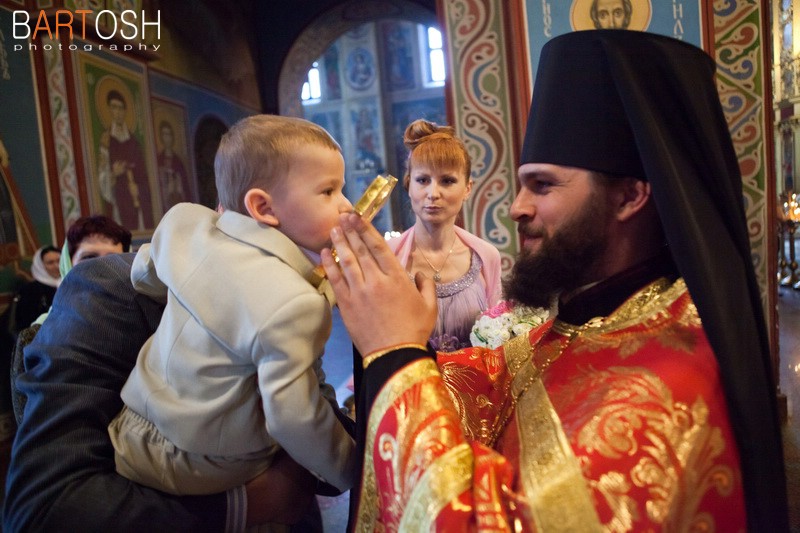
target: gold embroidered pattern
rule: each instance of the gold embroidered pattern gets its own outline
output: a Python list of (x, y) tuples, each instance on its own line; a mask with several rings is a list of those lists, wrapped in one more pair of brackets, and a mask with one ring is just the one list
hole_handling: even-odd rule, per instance
[(467, 351), (461, 351), (438, 355), (438, 362), (444, 384), (456, 408), (465, 436), (471, 440), (476, 440), (491, 447), (492, 420), (496, 418), (498, 409), (508, 390), (508, 376), (504, 356), (497, 350), (475, 348)]
[(608, 529), (614, 531), (628, 531), (639, 512), (646, 512), (649, 519), (664, 526), (668, 531), (691, 531), (697, 524), (704, 524), (702, 531), (714, 531), (713, 519), (697, 512), (701, 499), (712, 489), (725, 497), (733, 491), (734, 473), (729, 466), (715, 464), (715, 460), (726, 449), (720, 428), (708, 425), (708, 407), (700, 396), (690, 405), (672, 401), (671, 393), (661, 380), (644, 368), (618, 368), (603, 372), (587, 371), (586, 377), (577, 380), (576, 387), (602, 387), (606, 392), (606, 400), (593, 418), (580, 430), (577, 440), (579, 445), (604, 457), (615, 458), (625, 455), (643, 455), (628, 474), (632, 484), (647, 489), (651, 497), (642, 511), (623, 496), (629, 488), (617, 478), (625, 478), (624, 473), (610, 472), (601, 477), (596, 486), (613, 509), (620, 523)]
[[(541, 372), (569, 348), (569, 354), (613, 349), (617, 357), (624, 360), (653, 340), (676, 352), (694, 353), (700, 321), (696, 308), (687, 294), (683, 279), (671, 284), (664, 278), (638, 292), (610, 316), (597, 318), (577, 327), (556, 320), (552, 329), (562, 337), (538, 345), (534, 350), (505, 346), (508, 368), (515, 375), (512, 391), (518, 394), (516, 417), (521, 453), (521, 479), (539, 530), (568, 531), (567, 521), (575, 516), (561, 516), (552, 509), (569, 508), (575, 513), (586, 512), (578, 528), (582, 531), (599, 523), (592, 499), (578, 492), (568, 495), (551, 474), (557, 470), (576, 477), (572, 485), (596, 490), (613, 512), (613, 518), (602, 526), (605, 531), (620, 532), (630, 531), (643, 517), (669, 531), (715, 531), (713, 516), (698, 511), (703, 498), (711, 489), (723, 496), (730, 494), (735, 486), (735, 473), (731, 467), (714, 463), (726, 448), (720, 428), (708, 425), (708, 407), (700, 396), (690, 406), (673, 400), (669, 388), (650, 369), (619, 367), (600, 372), (588, 367), (558, 394), (564, 397), (576, 397), (580, 391), (591, 391), (588, 415), (576, 438), (576, 445), (610, 459), (637, 458), (630, 471), (608, 471), (587, 486), (578, 461), (558, 440), (566, 436), (540, 379)], [(630, 493), (634, 488), (645, 489), (649, 497), (642, 510)], [(566, 504), (564, 498), (576, 498)]]
[(432, 527), (440, 511), (461, 494), (469, 489), (472, 481), (473, 463), (473, 457), (471, 448), (469, 444), (464, 443), (450, 450), (441, 456), (431, 465), (425, 471), (421, 478), (416, 483), (402, 516), (398, 530), (411, 532), (432, 531)]
[[(465, 440), (454, 411), (452, 401), (441, 383), (435, 361), (421, 360), (407, 366), (387, 383), (377, 397), (370, 416), (366, 446), (364, 477), (361, 490), (373, 490), (370, 494), (362, 494), (359, 509), (357, 531), (372, 531), (377, 528), (397, 529), (401, 521), (414, 527), (432, 519), (427, 513), (440, 511), (471, 482), (471, 450)], [(379, 482), (381, 494), (375, 492)]]
[[(360, 499), (358, 507), (356, 530), (362, 532), (373, 532), (376, 528), (380, 508), (376, 483), (374, 461), (371, 451), (376, 440), (378, 427), (389, 409), (399, 396), (411, 387), (419, 382), (440, 375), (435, 362), (426, 358), (410, 363), (388, 381), (375, 400), (369, 417), (365, 447), (367, 451), (365, 455)], [(398, 441), (401, 434), (398, 430)]]
[[(714, 464), (725, 448), (720, 429), (708, 425), (708, 406), (699, 396), (691, 406), (673, 401), (671, 392), (658, 377), (645, 368), (616, 367), (600, 372), (587, 369), (584, 376), (575, 380), (573, 387), (579, 390), (604, 390), (604, 402), (594, 410), (595, 414), (580, 430), (576, 439), (579, 446), (608, 458), (642, 455), (629, 473), (611, 472), (604, 474), (595, 486), (615, 511), (615, 523), (605, 525), (609, 531), (628, 531), (639, 514), (645, 511), (650, 521), (664, 525), (670, 531), (690, 531), (696, 524), (704, 524), (704, 531), (714, 531), (714, 524), (710, 517), (698, 514), (699, 503), (708, 491), (714, 489), (723, 496), (731, 493), (734, 483), (734, 473), (729, 466)], [(650, 496), (645, 509), (637, 509), (634, 501), (624, 495), (629, 489), (627, 478), (634, 486), (646, 488)]]
[[(575, 353), (583, 351), (594, 352), (605, 349), (615, 349), (623, 359), (637, 352), (648, 342), (654, 339), (666, 347), (692, 354), (695, 347), (694, 336), (686, 335), (687, 327), (699, 327), (701, 322), (695, 306), (690, 299), (686, 299), (686, 303), (668, 312), (667, 308), (675, 303), (687, 290), (683, 278), (671, 283), (663, 277), (643, 288), (632, 296), (612, 314), (607, 317), (597, 317), (580, 326), (575, 326), (556, 320), (552, 330), (573, 339), (579, 332), (583, 341)], [(636, 331), (627, 332), (623, 331), (637, 325)]]
[(556, 532), (561, 531), (601, 532), (602, 527), (579, 464), (561, 424), (560, 420), (549, 399), (541, 379), (536, 379), (533, 384), (519, 400), (516, 417), (520, 446), (520, 477), (536, 526), (536, 531)]
[(484, 395), (473, 396), (469, 391), (474, 390), (474, 385), (477, 379), (478, 371), (472, 367), (468, 367), (452, 362), (445, 362), (440, 365), (443, 381), (454, 404), (458, 415), (461, 421), (461, 426), (467, 438), (472, 439), (479, 439), (485, 431), (479, 409), (492, 405), (490, 400)]
[(537, 383), (544, 371), (559, 358), (564, 350), (583, 330), (579, 328), (572, 333), (567, 339), (541, 345), (537, 345), (535, 352), (531, 345), (528, 336), (518, 336), (505, 343), (503, 347), (507, 363), (509, 374), (513, 377), (504, 395), (505, 400), (497, 413), (494, 421), (488, 429), (488, 436), (483, 442), (489, 446), (493, 446), (505, 427), (508, 421), (515, 411), (516, 405), (527, 389)]

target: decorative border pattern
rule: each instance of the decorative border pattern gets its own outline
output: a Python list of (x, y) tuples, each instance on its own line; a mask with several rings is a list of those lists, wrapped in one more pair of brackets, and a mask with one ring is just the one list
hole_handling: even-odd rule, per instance
[[(731, 133), (743, 180), (743, 193), (754, 266), (765, 309), (769, 308), (770, 290), (768, 281), (769, 271), (769, 213), (767, 199), (767, 159), (764, 128), (765, 120), (765, 104), (763, 80), (765, 69), (762, 52), (764, 34), (761, 25), (761, 4), (754, 0), (729, 0), (725, 2), (714, 2), (714, 43), (717, 66), (717, 86)], [(771, 112), (767, 111), (767, 116), (771, 118)]]
[(68, 227), (81, 216), (81, 206), (75, 158), (74, 159), (75, 148), (72, 137), (64, 65), (59, 48), (55, 42), (46, 37), (42, 41), (43, 55), (46, 75), (48, 96), (50, 107), (59, 186), (58, 191), (62, 207), (64, 229)]
[(453, 112), (453, 125), (464, 140), (472, 160), (474, 185), (471, 198), (464, 206), (464, 224), (466, 229), (493, 244), (501, 253), (503, 272), (510, 270), (518, 249), (518, 239), (515, 226), (508, 215), (515, 192), (516, 167), (510, 129), (511, 105), (508, 71), (510, 60), (507, 56), (506, 35), (502, 24), (503, 4), (500, 0), (448, 0), (440, 3), (446, 25), (448, 52), (452, 69), (452, 81), (448, 86)]

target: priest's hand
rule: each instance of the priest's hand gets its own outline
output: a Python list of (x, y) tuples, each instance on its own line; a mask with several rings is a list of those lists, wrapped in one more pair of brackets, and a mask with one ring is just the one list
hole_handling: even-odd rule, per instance
[(398, 345), (407, 344), (426, 345), (435, 324), (437, 313), (437, 305), (434, 282), (418, 273), (413, 282), (390, 249), (385, 240), (373, 227), (354, 214), (344, 214), (339, 217), (341, 226), (333, 229), (331, 236), (339, 261), (337, 265), (329, 249), (322, 252), (322, 262), (336, 296), (343, 320), (353, 342), (363, 356)]

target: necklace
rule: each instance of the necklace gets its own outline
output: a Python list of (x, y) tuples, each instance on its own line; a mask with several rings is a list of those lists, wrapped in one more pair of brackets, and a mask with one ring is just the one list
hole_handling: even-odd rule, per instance
[(454, 239), (452, 244), (440, 268), (436, 269), (430, 261), (429, 261), (421, 247), (417, 247), (421, 254), (423, 258), (430, 267), (434, 271), (433, 280), (437, 283), (441, 282), (441, 277), (440, 273), (442, 269), (446, 266), (448, 260), (454, 249), (456, 242), (458, 236), (454, 235)]

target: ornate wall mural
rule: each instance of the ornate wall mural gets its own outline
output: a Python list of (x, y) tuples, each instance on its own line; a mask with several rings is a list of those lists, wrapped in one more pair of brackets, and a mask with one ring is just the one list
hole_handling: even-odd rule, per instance
[(506, 36), (503, 30), (502, 16), (505, 3), (498, 0), (451, 0), (442, 3), (449, 60), (452, 67), (449, 95), (454, 127), (465, 142), (472, 158), (474, 184), (472, 197), (464, 209), (464, 227), (500, 249), (504, 272), (509, 270), (518, 249), (518, 239), (515, 226), (508, 216), (511, 202), (515, 194), (516, 166), (511, 128), (511, 110)]
[(761, 25), (761, 8), (759, 2), (731, 0), (724, 3), (714, 2), (714, 42), (717, 65), (717, 85), (731, 132), (743, 179), (743, 191), (754, 264), (765, 307), (772, 296), (769, 284), (769, 245), (767, 191), (767, 164), (764, 127), (765, 111), (764, 87), (762, 81), (765, 74), (762, 52), (763, 32)]
[[(58, 183), (62, 212), (63, 227), (67, 228), (81, 216), (81, 205), (75, 159), (75, 148), (72, 137), (67, 91), (62, 57), (56, 46), (52, 46), (43, 52), (47, 84), (47, 89), (56, 156)], [(50, 45), (54, 43), (48, 39)]]

